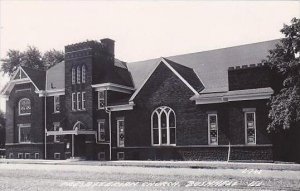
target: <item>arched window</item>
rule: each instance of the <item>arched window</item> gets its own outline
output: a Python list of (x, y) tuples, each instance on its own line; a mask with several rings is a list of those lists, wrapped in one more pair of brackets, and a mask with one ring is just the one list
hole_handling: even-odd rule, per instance
[(75, 129), (80, 130), (85, 130), (86, 128), (84, 124), (85, 123), (80, 122), (82, 121), (78, 121), (74, 124), (73, 129), (73, 130), (77, 130)]
[(84, 64), (82, 67), (82, 83), (85, 83), (86, 81), (86, 67)]
[(75, 78), (76, 73), (75, 72), (75, 68), (73, 66), (72, 71), (72, 84), (75, 84), (76, 79), (75, 81), (76, 76)]
[(152, 145), (176, 145), (176, 117), (175, 112), (171, 108), (166, 106), (162, 106), (154, 110), (151, 116), (151, 120), (152, 138)]
[(77, 84), (80, 84), (81, 80), (80, 81), (81, 75), (81, 69), (79, 65), (77, 68)]
[(19, 115), (27, 115), (31, 114), (31, 103), (30, 99), (26, 98), (22, 98), (24, 99), (19, 100), (18, 106), (19, 110)]

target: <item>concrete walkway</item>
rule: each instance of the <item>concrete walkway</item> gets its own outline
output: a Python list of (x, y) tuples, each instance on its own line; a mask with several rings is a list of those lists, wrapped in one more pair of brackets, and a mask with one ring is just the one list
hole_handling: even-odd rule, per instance
[(207, 169), (251, 169), (272, 170), (281, 170), (300, 171), (300, 164), (288, 163), (257, 163), (235, 162), (213, 161), (93, 161), (71, 160), (45, 160), (23, 159), (0, 159), (0, 164), (41, 164), (64, 165), (77, 165), (100, 166), (125, 166), (144, 167), (167, 168), (184, 168)]

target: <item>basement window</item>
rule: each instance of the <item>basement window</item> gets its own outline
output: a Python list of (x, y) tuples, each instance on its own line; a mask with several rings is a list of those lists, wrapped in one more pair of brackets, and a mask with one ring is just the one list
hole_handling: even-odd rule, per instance
[(124, 152), (117, 152), (117, 160), (124, 160), (125, 159), (125, 155)]
[(105, 160), (105, 152), (99, 152), (98, 155), (98, 160), (103, 161)]
[(23, 159), (23, 153), (18, 153), (18, 159)]
[(34, 157), (35, 155), (35, 159), (40, 159), (40, 154), (39, 153), (35, 153)]
[(55, 160), (59, 160), (60, 158), (60, 153), (54, 153), (54, 158)]
[(25, 153), (25, 159), (30, 159), (30, 153)]

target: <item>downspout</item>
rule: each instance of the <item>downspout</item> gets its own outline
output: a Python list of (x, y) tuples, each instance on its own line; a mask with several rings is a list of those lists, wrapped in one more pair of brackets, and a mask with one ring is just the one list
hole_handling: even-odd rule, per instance
[(110, 136), (109, 141), (109, 149), (110, 155), (109, 159), (111, 162), (112, 156), (112, 143), (111, 145), (112, 141), (111, 128), (111, 111), (107, 106), (107, 88), (105, 91), (105, 106), (106, 106), (105, 108), (105, 112), (108, 113), (109, 117), (109, 138)]
[(44, 148), (45, 146), (44, 151), (44, 157), (46, 161), (47, 158), (47, 137), (46, 139), (47, 135), (47, 112), (46, 114), (47, 108), (46, 110), (47, 102), (46, 104), (47, 96), (47, 90), (46, 92), (47, 84), (47, 70), (46, 73), (46, 79), (44, 95), (45, 96), (44, 101), (44, 124), (45, 136), (44, 134), (45, 138), (44, 136), (45, 143)]
[(231, 149), (231, 145), (229, 140), (228, 151), (227, 161), (228, 163), (230, 159)]

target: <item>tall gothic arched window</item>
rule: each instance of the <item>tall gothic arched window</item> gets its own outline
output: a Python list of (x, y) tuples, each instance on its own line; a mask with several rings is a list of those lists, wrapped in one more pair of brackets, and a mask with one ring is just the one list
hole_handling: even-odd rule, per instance
[(31, 103), (30, 99), (26, 98), (23, 98), (19, 100), (18, 107), (19, 111), (19, 115), (27, 115), (31, 114)]
[(74, 66), (72, 69), (72, 84), (75, 84), (76, 82), (76, 75), (75, 77), (76, 73)]
[(80, 66), (77, 66), (77, 84), (80, 84), (81, 82), (81, 70)]
[(86, 66), (84, 65), (82, 65), (82, 83), (85, 83), (86, 81)]
[(151, 116), (152, 144), (152, 145), (156, 146), (163, 145), (176, 145), (176, 117), (175, 112), (171, 108), (166, 106), (162, 106), (154, 110)]

